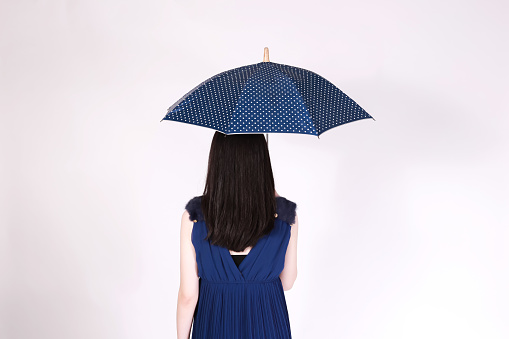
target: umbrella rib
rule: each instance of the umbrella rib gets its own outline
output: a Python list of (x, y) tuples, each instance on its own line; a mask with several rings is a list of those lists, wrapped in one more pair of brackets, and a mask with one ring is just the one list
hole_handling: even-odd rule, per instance
[(228, 134), (230, 130), (230, 123), (231, 119), (236, 111), (239, 104), (240, 98), (241, 98), (243, 94), (247, 84), (249, 81), (249, 79), (257, 74), (263, 70), (260, 68), (259, 68), (248, 77), (243, 85), (243, 86), (238, 99), (236, 102), (235, 107), (231, 115), (228, 120), (228, 123), (227, 130), (226, 134)]
[(319, 134), (314, 125), (314, 121), (311, 118), (311, 114), (302, 95), (292, 77), (289, 76), (284, 70), (277, 68), (276, 69), (284, 76), (291, 81), (295, 88), (297, 93), (301, 99), (303, 105), (306, 110), (309, 114), (310, 119), (311, 123), (311, 126), (316, 133), (317, 137)]

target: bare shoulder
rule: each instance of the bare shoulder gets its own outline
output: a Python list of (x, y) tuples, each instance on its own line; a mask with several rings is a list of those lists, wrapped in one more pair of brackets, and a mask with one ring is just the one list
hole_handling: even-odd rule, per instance
[(181, 224), (182, 228), (192, 228), (194, 224), (194, 222), (190, 219), (190, 215), (188, 211), (186, 210), (185, 209), (182, 215)]

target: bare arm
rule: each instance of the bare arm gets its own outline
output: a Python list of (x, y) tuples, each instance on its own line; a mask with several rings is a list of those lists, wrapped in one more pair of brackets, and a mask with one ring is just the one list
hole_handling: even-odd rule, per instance
[(199, 290), (199, 281), (195, 250), (191, 240), (191, 234), (194, 223), (189, 218), (189, 214), (186, 210), (182, 216), (180, 238), (180, 286), (178, 294), (177, 311), (177, 339), (189, 339), (190, 335), (194, 312), (198, 300)]
[(297, 276), (297, 249), (298, 227), (298, 218), (296, 214), (294, 224), (292, 224), (291, 229), (291, 234), (285, 257), (285, 263), (284, 268), (280, 275), (280, 278), (282, 282), (283, 288), (286, 291), (292, 288)]

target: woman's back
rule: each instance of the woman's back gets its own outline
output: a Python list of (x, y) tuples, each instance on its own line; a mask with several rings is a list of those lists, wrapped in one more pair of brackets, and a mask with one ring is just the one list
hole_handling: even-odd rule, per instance
[(285, 257), (291, 234), (291, 230), (296, 218), (296, 204), (283, 197), (276, 197), (277, 213), (273, 230), (268, 234), (259, 239), (237, 266), (231, 252), (226, 248), (211, 244), (206, 238), (208, 229), (204, 219), (201, 207), (201, 195), (190, 200), (186, 206), (190, 218), (194, 223), (191, 238), (196, 254), (196, 259), (200, 280), (199, 297), (194, 316), (192, 338), (241, 338), (245, 339), (272, 338), (292, 338), (284, 291), (280, 276), (285, 264)]

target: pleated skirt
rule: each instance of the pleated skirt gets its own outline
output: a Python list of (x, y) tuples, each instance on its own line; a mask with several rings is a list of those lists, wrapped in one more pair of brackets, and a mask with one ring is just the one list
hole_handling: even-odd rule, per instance
[(200, 278), (200, 288), (198, 301), (193, 319), (192, 339), (291, 339), (291, 333), (287, 306), (281, 281), (279, 277), (267, 281), (245, 282), (215, 282)]

